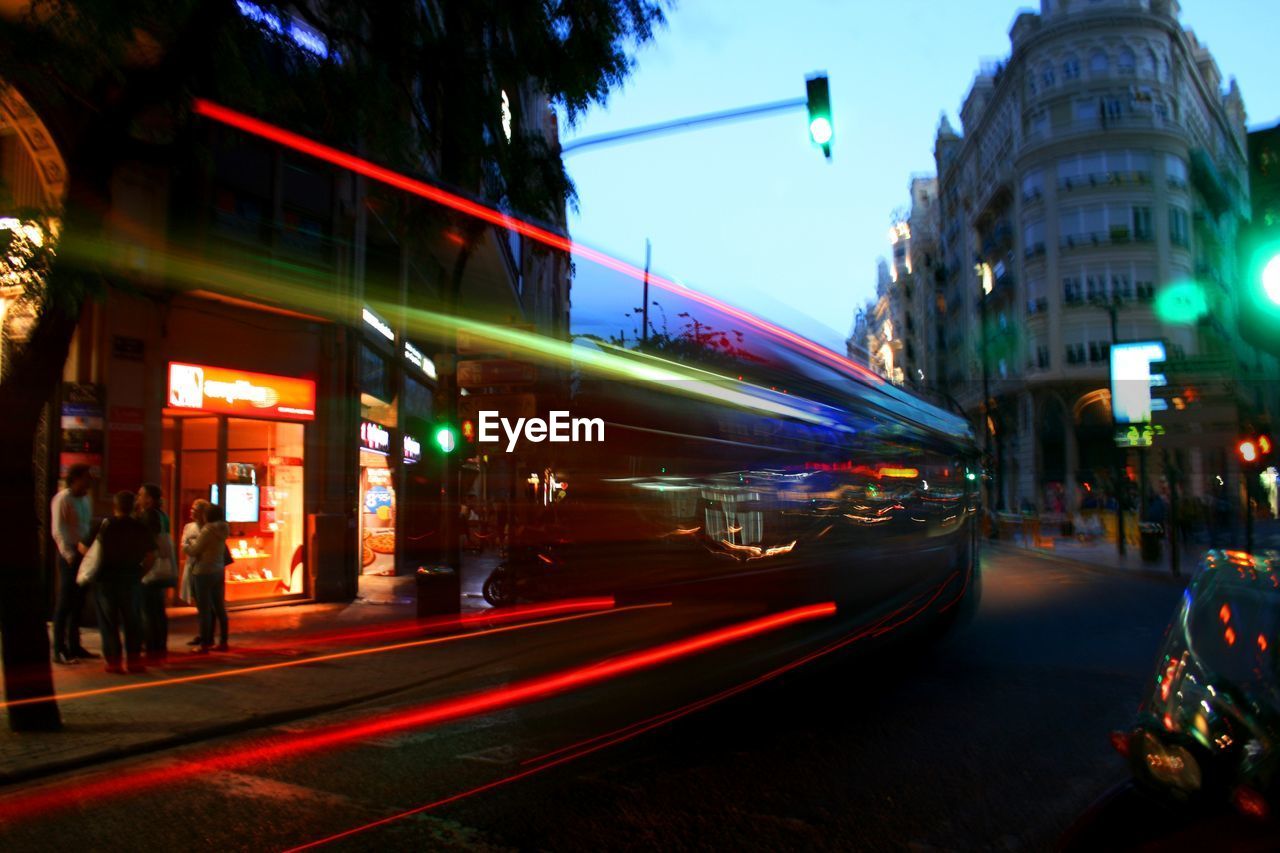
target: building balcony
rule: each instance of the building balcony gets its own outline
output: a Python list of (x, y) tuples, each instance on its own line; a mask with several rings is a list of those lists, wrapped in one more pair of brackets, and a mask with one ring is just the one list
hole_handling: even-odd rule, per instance
[(1063, 236), (1060, 241), (1060, 249), (1070, 250), (1119, 244), (1138, 243), (1149, 243), (1153, 241), (1152, 233), (1146, 231), (1134, 233), (1126, 226), (1114, 226), (1106, 231), (1097, 231), (1071, 234)]

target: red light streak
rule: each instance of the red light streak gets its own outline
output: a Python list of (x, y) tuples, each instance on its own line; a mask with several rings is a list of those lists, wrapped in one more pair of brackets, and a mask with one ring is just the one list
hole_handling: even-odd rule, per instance
[(1231, 613), (1229, 605), (1224, 603), (1220, 609), (1219, 616), (1224, 623), (1229, 622), (1231, 615)]
[[(443, 798), (289, 849), (285, 853), (314, 849), (507, 785), (631, 739), (739, 694), (835, 652), (872, 634), (879, 627), (909, 607), (922, 595), (912, 601), (860, 628), (823, 648), (805, 655), (764, 674), (710, 696), (600, 735), (585, 739), (522, 762), (522, 766), (535, 765), (525, 770)], [(947, 579), (929, 600), (933, 601), (951, 580)], [(917, 612), (908, 621), (928, 606), (928, 602)]]
[(1228, 626), (1224, 632), (1224, 638), (1229, 646), (1233, 646), (1236, 640), (1236, 633), (1233, 627)]
[[(271, 663), (170, 678), (160, 681), (134, 682), (59, 694), (54, 697), (59, 701), (67, 701), (111, 694), (164, 687), (332, 661), (411, 648), (440, 644), (595, 617), (609, 614), (670, 605), (664, 604), (643, 604), (512, 625), (361, 649), (357, 649)], [(0, 708), (12, 707), (48, 700), (47, 696), (0, 702)]]
[(883, 378), (869, 369), (814, 342), (719, 300), (642, 269), (598, 250), (574, 242), (564, 236), (516, 218), (421, 181), (205, 99), (194, 99), (193, 109), (196, 114), (284, 146), (385, 184), (520, 234), (544, 245), (576, 255), (640, 281), (647, 280), (656, 287), (681, 295), (747, 324), (843, 371), (855, 374), (877, 386), (883, 384)]
[(17, 794), (0, 802), (0, 821), (42, 814), (80, 802), (98, 802), (104, 798), (138, 793), (144, 790), (242, 766), (288, 759), (360, 740), (438, 725), (548, 698), (798, 624), (835, 615), (836, 606), (829, 602), (789, 610), (587, 665), (422, 705), (417, 710), (400, 709), (372, 717), (365, 722), (330, 725), (310, 732), (274, 737), (266, 745), (236, 747), (200, 760), (104, 777), (97, 780), (66, 785), (51, 785), (37, 792)]

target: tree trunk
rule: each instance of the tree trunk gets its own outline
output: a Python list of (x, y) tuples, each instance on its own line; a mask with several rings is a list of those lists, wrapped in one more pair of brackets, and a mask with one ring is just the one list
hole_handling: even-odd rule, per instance
[(124, 123), (114, 116), (92, 122), (68, 159), (68, 185), (57, 258), (45, 278), (40, 308), (29, 339), (12, 355), (0, 383), (0, 410), (5, 416), (5, 435), (0, 444), (0, 579), (0, 643), (6, 700), (10, 702), (49, 698), (9, 708), (9, 726), (16, 731), (59, 729), (61, 722), (53, 688), (48, 635), (45, 624), (48, 597), (41, 581), (39, 537), (50, 535), (41, 526), (37, 512), (34, 466), (35, 439), (42, 412), (60, 382), (82, 308), (95, 273), (86, 271), (85, 263), (93, 254), (84, 248), (102, 234), (112, 163), (112, 141), (123, 138)]
[[(78, 319), (79, 309), (59, 299), (46, 304), (26, 345), (16, 353), (0, 387), (0, 410), (5, 413), (5, 437), (0, 446), (0, 542), (5, 543), (0, 549), (0, 641), (6, 700), (10, 703), (49, 697), (45, 700), (9, 707), (9, 726), (15, 731), (55, 730), (62, 726), (53, 688), (49, 643), (45, 624), (47, 595), (41, 578), (39, 538), (42, 534), (35, 503), (36, 487), (33, 464), (36, 431), (42, 411), (58, 382)], [(48, 283), (56, 287), (55, 272)]]

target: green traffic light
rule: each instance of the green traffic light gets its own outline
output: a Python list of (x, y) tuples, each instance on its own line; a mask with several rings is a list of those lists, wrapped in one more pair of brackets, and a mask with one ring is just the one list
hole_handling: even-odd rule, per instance
[(1280, 306), (1280, 253), (1276, 253), (1268, 260), (1263, 268), (1261, 275), (1261, 281), (1264, 292), (1273, 305)]
[(457, 439), (456, 434), (452, 428), (448, 426), (441, 426), (436, 431), (434, 435), (434, 441), (441, 451), (445, 453), (449, 453), (453, 451), (457, 444)]
[(811, 137), (814, 143), (820, 145), (825, 145), (832, 139), (833, 133), (832, 127), (830, 122), (826, 117), (818, 116), (811, 120), (809, 128)]
[(831, 158), (831, 144), (834, 134), (828, 77), (823, 73), (817, 73), (809, 76), (806, 80), (806, 103), (809, 119), (809, 132), (812, 142), (821, 148), (826, 158)]

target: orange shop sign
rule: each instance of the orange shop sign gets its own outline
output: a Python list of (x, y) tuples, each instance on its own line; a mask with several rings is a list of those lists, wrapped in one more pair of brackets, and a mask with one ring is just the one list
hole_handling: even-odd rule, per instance
[(282, 420), (313, 420), (315, 416), (316, 395), (314, 382), (309, 380), (170, 361), (167, 399), (169, 408)]

